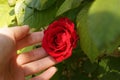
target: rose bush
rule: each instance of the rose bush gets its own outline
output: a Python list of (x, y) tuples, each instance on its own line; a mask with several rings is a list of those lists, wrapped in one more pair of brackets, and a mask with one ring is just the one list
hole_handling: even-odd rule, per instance
[(46, 52), (52, 56), (57, 62), (60, 62), (65, 59), (71, 56), (72, 52), (72, 49), (76, 47), (76, 44), (78, 37), (75, 30), (74, 29), (74, 23), (67, 18), (60, 18), (59, 20), (55, 21), (49, 25), (47, 30), (44, 31), (44, 37), (42, 42), (42, 46), (46, 51)]
[[(60, 61), (65, 59), (70, 55), (71, 55), (71, 51), (73, 53), (71, 57), (63, 62), (60, 63), (56, 65), (58, 69), (58, 71), (54, 77), (50, 80), (120, 80), (120, 37), (119, 39), (120, 33), (120, 21), (119, 0), (0, 0), (0, 27), (4, 27), (8, 26), (10, 27), (18, 25), (29, 25), (31, 29), (31, 31), (38, 31), (42, 30), (46, 28), (46, 26), (50, 25), (46, 31), (45, 30), (46, 39), (46, 51), (48, 50), (49, 51), (51, 56), (53, 56), (56, 60)], [(73, 47), (74, 49), (73, 43), (70, 42), (70, 38), (72, 35), (67, 32), (71, 32), (71, 28), (74, 29), (73, 27), (69, 28), (66, 27), (68, 26), (58, 25), (57, 23), (55, 27), (55, 23), (61, 20), (55, 20), (61, 17), (67, 17), (71, 20), (73, 21), (76, 26), (74, 26), (77, 31), (77, 32), (80, 37), (76, 48), (72, 51)], [(41, 47), (41, 45), (35, 45), (28, 47), (21, 50), (19, 51), (22, 52), (26, 52), (31, 50), (35, 48)], [(63, 32), (65, 32), (65, 37), (63, 33)], [(64, 46), (64, 43), (68, 44)], [(73, 40), (76, 38), (72, 38)], [(73, 22), (72, 24), (69, 25), (73, 25)], [(68, 46), (65, 48), (63, 47)], [(29, 78), (26, 79), (30, 80)], [(53, 42), (54, 44), (51, 43)], [(59, 44), (59, 49), (58, 47)]]

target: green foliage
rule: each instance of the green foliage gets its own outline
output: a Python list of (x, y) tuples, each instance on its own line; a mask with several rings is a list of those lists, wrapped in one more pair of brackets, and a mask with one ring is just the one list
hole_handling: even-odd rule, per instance
[(58, 1), (53, 4), (53, 6), (49, 7), (49, 8), (42, 11), (37, 10), (37, 7), (38, 9), (40, 4), (36, 3), (36, 6), (31, 6), (34, 4), (30, 4), (33, 2), (35, 5), (35, 0), (30, 0), (33, 1), (29, 4), (31, 5), (27, 4), (30, 2), (26, 2), (23, 0), (24, 1), (18, 0), (20, 1), (17, 1), (15, 8), (15, 12), (18, 24), (19, 25), (24, 25), (25, 24), (30, 25), (31, 28), (36, 28), (34, 29), (38, 28), (36, 29), (47, 26), (48, 24), (52, 22), (55, 18), (56, 13), (59, 6), (62, 1), (63, 0)]
[[(57, 19), (61, 17), (67, 17), (71, 19), (75, 24), (76, 26), (75, 28), (80, 38), (78, 44), (77, 48), (73, 51), (73, 55), (67, 60), (63, 62), (56, 65), (58, 69), (58, 71), (54, 77), (50, 80), (120, 80), (120, 55), (120, 49), (119, 51), (118, 47), (120, 44), (120, 37), (119, 39), (120, 33), (120, 26), (119, 28), (120, 22), (120, 13), (119, 9), (120, 5), (119, 6), (120, 1), (118, 0), (0, 0), (0, 28), (3, 27), (8, 27), (19, 25), (29, 25), (32, 31), (33, 30), (38, 31), (45, 28), (47, 26), (52, 22)], [(28, 47), (18, 51), (20, 52), (18, 53), (27, 52), (37, 47), (33, 45), (33, 46)], [(32, 76), (28, 76), (27, 79), (29, 80)]]
[(64, 13), (65, 12), (66, 12), (71, 9), (73, 9), (77, 7), (81, 4), (82, 0), (65, 0), (58, 10), (56, 15), (58, 16)]
[(99, 54), (99, 53), (96, 47), (89, 34), (88, 26), (87, 21), (89, 7), (91, 6), (91, 3), (87, 3), (85, 7), (80, 11), (77, 17), (77, 27), (78, 33), (80, 37), (80, 43), (81, 47), (83, 50), (88, 56), (91, 60), (92, 61), (94, 61)]
[(112, 80), (119, 80), (120, 78), (120, 74), (116, 72), (109, 72), (100, 79), (102, 80), (109, 80), (107, 79)]
[(42, 11), (41, 10), (47, 9), (57, 1), (55, 0), (25, 0), (25, 3), (28, 7)]
[(19, 49), (17, 53), (19, 54), (31, 51), (33, 48), (34, 50), (34, 46), (29, 46), (27, 47), (20, 50)]
[[(118, 7), (120, 7), (120, 5), (117, 4), (119, 4), (119, 0), (105, 0), (103, 3), (103, 0), (98, 0), (94, 2), (91, 7), (88, 14), (88, 29), (91, 37), (98, 49), (102, 51), (106, 51), (108, 53), (114, 52), (113, 51), (120, 43), (120, 37), (119, 39), (120, 33), (120, 10), (119, 12)], [(109, 2), (110, 4), (107, 3)]]

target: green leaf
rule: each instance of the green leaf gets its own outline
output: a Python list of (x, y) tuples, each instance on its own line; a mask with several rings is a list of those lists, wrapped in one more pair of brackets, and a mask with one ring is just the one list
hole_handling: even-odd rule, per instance
[(87, 55), (91, 61), (95, 61), (95, 60), (99, 55), (100, 54), (93, 41), (92, 40), (90, 35), (89, 34), (87, 21), (88, 15), (88, 11), (91, 5), (91, 2), (87, 3), (89, 4), (85, 4), (85, 6), (79, 13), (77, 17), (77, 29), (80, 39), (80, 44), (82, 49)]
[(74, 74), (74, 75), (71, 80), (92, 80), (86, 75), (82, 74), (78, 74), (78, 72), (77, 72), (75, 73)]
[[(83, 68), (85, 72), (90, 73), (94, 72), (97, 68), (98, 65), (96, 63), (92, 63), (89, 61), (85, 61), (87, 62), (83, 63)], [(89, 65), (89, 69), (88, 67)]]
[(42, 10), (47, 9), (51, 6), (57, 1), (55, 0), (25, 0), (25, 5), (26, 3), (28, 7), (33, 8), (38, 10)]
[(109, 65), (108, 64), (109, 58), (107, 57), (108, 58), (104, 58), (100, 60), (99, 65), (99, 66), (103, 68), (104, 69), (99, 71), (104, 73), (109, 71)]
[(120, 80), (120, 74), (116, 72), (109, 72), (103, 76), (100, 80)]
[(75, 22), (76, 19), (76, 15), (79, 13), (80, 9), (78, 8), (74, 8), (76, 9), (72, 9), (64, 13), (60, 16), (58, 17), (67, 17), (71, 20)]
[(109, 57), (109, 59), (108, 64), (110, 69), (112, 70), (119, 71), (120, 73), (120, 58), (118, 57)]
[(30, 46), (26, 47), (22, 49), (17, 51), (18, 55), (19, 54), (31, 51), (32, 49), (33, 51), (34, 46)]
[(8, 27), (11, 23), (12, 25), (12, 22), (15, 18), (14, 11), (13, 7), (9, 7), (9, 6), (6, 0), (2, 1), (4, 0), (0, 1), (0, 27)]
[(29, 80), (33, 77), (32, 76), (29, 76), (25, 77), (25, 80)]
[(83, 0), (65, 0), (64, 2), (60, 7), (57, 12), (56, 16), (58, 16), (64, 13), (65, 12), (66, 12), (71, 9), (73, 9), (79, 6)]
[(120, 43), (120, 12), (118, 8), (120, 7), (119, 2), (120, 4), (120, 1), (118, 0), (96, 0), (92, 6), (89, 11), (88, 18), (88, 28), (90, 35), (91, 36), (93, 41), (94, 41), (94, 43), (97, 47), (98, 49), (102, 51), (106, 51), (106, 53), (112, 53), (115, 48), (117, 48), (117, 47)]
[(41, 11), (36, 10), (28, 7), (24, 2), (25, 1), (20, 1), (22, 0), (18, 1), (15, 7), (15, 12), (17, 19), (18, 25), (25, 25), (23, 24), (28, 25), (33, 28), (37, 28), (44, 27), (51, 23), (55, 18), (56, 13), (58, 8), (56, 7), (60, 4), (59, 3), (57, 3), (61, 1), (56, 1), (58, 2), (51, 7), (45, 10)]
[[(22, 2), (25, 2), (23, 0), (19, 0), (16, 2), (15, 9), (15, 13), (17, 20), (18, 25), (22, 25), (22, 24), (24, 20), (25, 11), (26, 5)], [(28, 15), (29, 17), (30, 11), (26, 12), (29, 13)]]

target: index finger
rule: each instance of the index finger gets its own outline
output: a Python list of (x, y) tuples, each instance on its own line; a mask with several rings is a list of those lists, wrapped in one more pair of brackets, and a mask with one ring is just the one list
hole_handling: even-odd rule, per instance
[(42, 30), (41, 32), (37, 32), (31, 33), (27, 36), (21, 40), (20, 39), (17, 43), (17, 49), (20, 49), (34, 44), (40, 43), (42, 41), (44, 34)]

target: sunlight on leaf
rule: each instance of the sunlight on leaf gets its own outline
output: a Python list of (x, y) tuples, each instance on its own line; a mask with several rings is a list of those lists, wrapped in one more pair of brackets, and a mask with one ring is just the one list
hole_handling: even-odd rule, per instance
[(18, 1), (15, 7), (15, 12), (17, 19), (18, 25), (28, 25), (32, 28), (39, 28), (47, 26), (48, 24), (54, 20), (57, 9), (56, 5), (58, 4), (53, 4), (56, 6), (53, 6), (50, 8), (43, 11), (39, 11), (28, 7), (27, 6), (24, 2), (25, 1)]
[(8, 3), (6, 2), (8, 1), (3, 0), (5, 1), (1, 0), (3, 1), (0, 1), (0, 27), (8, 27), (11, 23), (12, 25), (12, 21), (13, 21), (15, 17), (14, 12), (14, 8), (13, 7), (9, 7)]
[(90, 34), (90, 35), (92, 38), (94, 42), (99, 50), (106, 51), (108, 53), (112, 53), (115, 48), (117, 48), (120, 43), (120, 10), (118, 8), (120, 7), (119, 3), (120, 5), (120, 1), (118, 0), (96, 0), (92, 6), (91, 6), (88, 16), (88, 22), (89, 26), (88, 24), (89, 27), (88, 27)]

